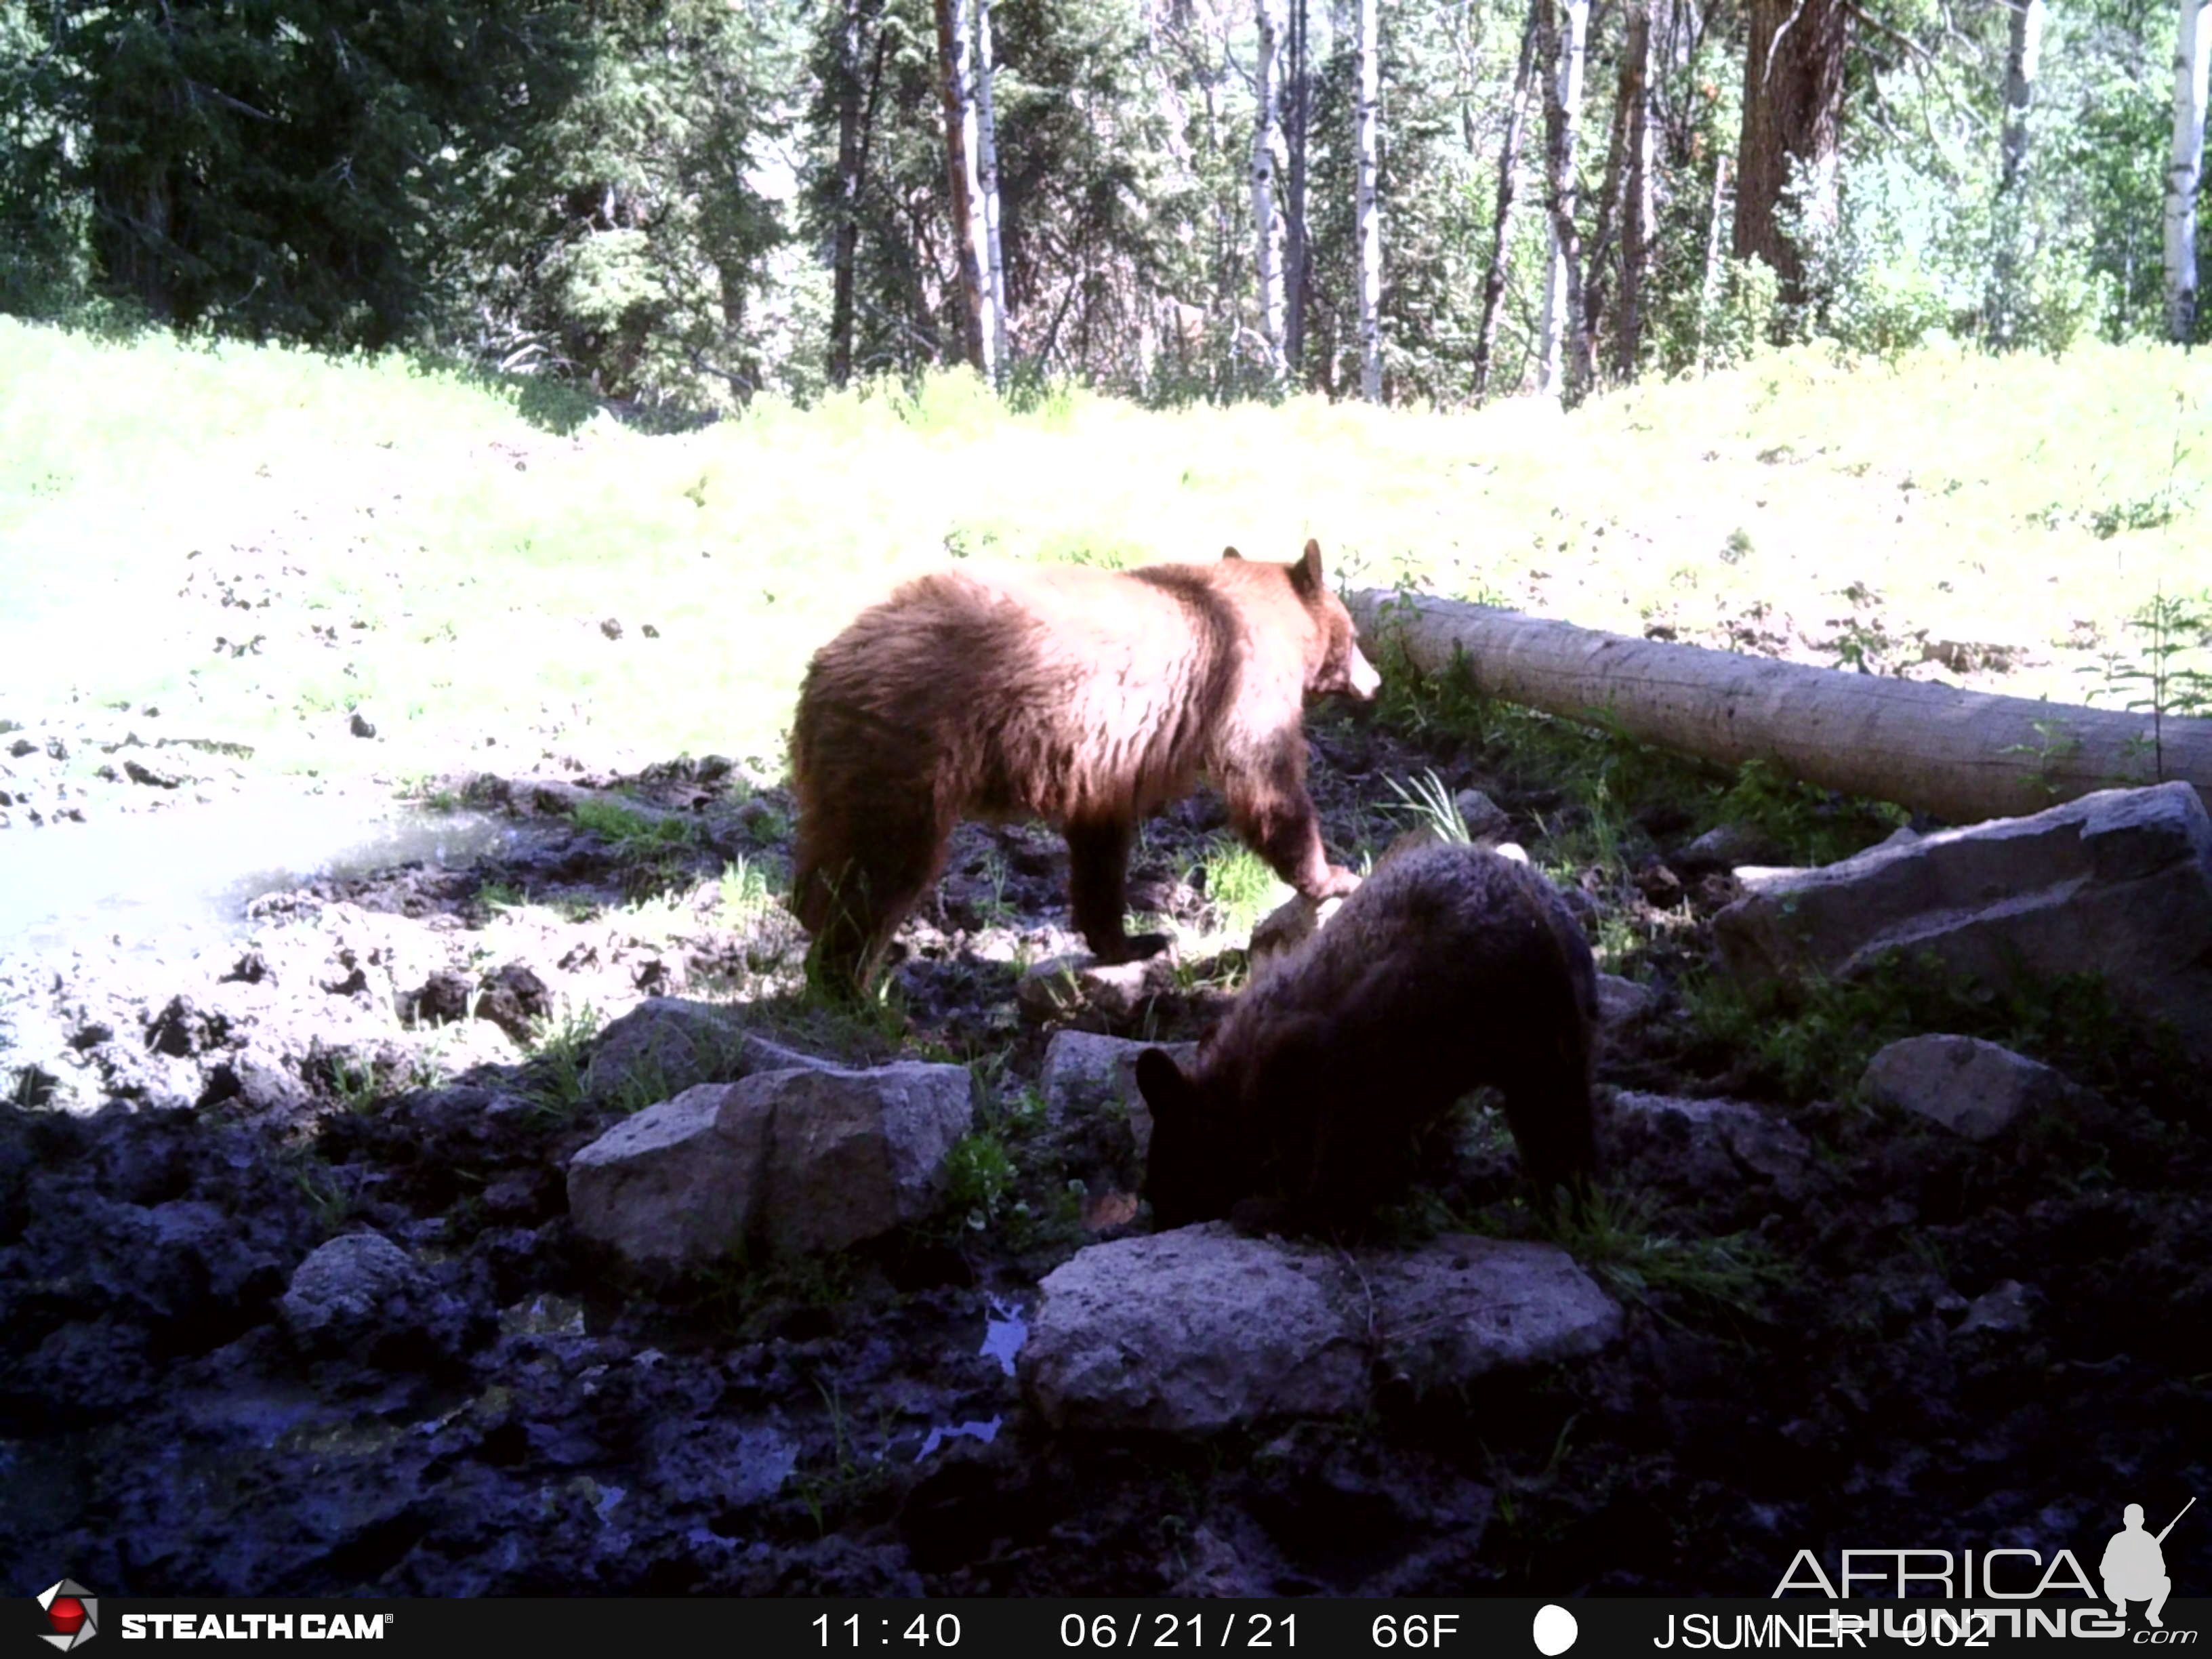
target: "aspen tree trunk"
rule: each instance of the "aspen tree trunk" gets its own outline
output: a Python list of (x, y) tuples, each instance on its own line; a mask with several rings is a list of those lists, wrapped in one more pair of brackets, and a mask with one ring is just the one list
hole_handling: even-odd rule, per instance
[(2009, 16), (2004, 115), (2001, 142), (2001, 167), (1995, 228), (1996, 251), (1988, 306), (1993, 341), (2001, 347), (2012, 343), (2015, 313), (2014, 293), (2022, 229), (2019, 209), (2020, 181), (2025, 167), (2029, 142), (2028, 120), (2033, 105), (2045, 16), (2045, 0), (2008, 0)]
[(2045, 18), (2045, 0), (2010, 0), (2005, 113), (2002, 143), (2001, 192), (2011, 193), (2025, 165), (2029, 143), (2028, 123), (2039, 72), (2040, 45)]
[(1570, 402), (1588, 386), (1589, 366), (1584, 351), (1568, 360), (1568, 349), (1586, 338), (1571, 321), (1582, 314), (1582, 262), (1577, 223), (1576, 125), (1583, 91), (1590, 0), (1540, 0), (1550, 74), (1547, 77), (1547, 203), (1552, 230), (1552, 252), (1540, 333), (1538, 392), (1549, 398)]
[(1731, 163), (1724, 154), (1717, 157), (1711, 203), (1709, 212), (1708, 235), (1701, 284), (1696, 335), (1697, 363), (1701, 369), (1706, 363), (1709, 327), (1716, 313), (1720, 294), (1722, 267), (1722, 213), (1726, 197)]
[[(2037, 810), (2144, 775), (2148, 715), (1977, 693), (1933, 684), (1801, 665), (1742, 654), (1631, 638), (1462, 602), (1367, 590), (1347, 599), (1364, 648), (1375, 655), (1389, 640), (1425, 673), (1447, 672), (1462, 653), (1479, 690), (1573, 720), (1598, 717), (1637, 740), (1727, 765), (1759, 758), (1814, 785), (1928, 811), (1958, 823)], [(2212, 720), (2167, 720), (2161, 744), (2164, 778), (2188, 781), (2212, 805)]]
[(994, 340), (989, 318), (980, 198), (975, 163), (975, 118), (970, 88), (967, 0), (934, 0), (940, 59), (940, 93), (945, 120), (948, 189), (961, 294), (963, 341), (967, 360), (988, 380), (996, 381), (991, 354)]
[(1273, 0), (1257, 0), (1258, 44), (1255, 72), (1255, 111), (1250, 161), (1250, 186), (1255, 237), (1259, 314), (1266, 357), (1262, 370), (1271, 382), (1279, 382), (1284, 371), (1283, 313), (1277, 257), (1273, 159), (1277, 98), (1276, 80), (1277, 28)]
[(1356, 218), (1362, 395), (1368, 402), (1380, 404), (1382, 395), (1380, 333), (1381, 230), (1377, 191), (1379, 167), (1379, 0), (1358, 0), (1358, 73), (1356, 126), (1358, 167)]
[(2165, 215), (2165, 247), (2167, 329), (2170, 339), (2185, 343), (2194, 339), (2197, 302), (2197, 202), (2202, 182), (2208, 82), (2208, 59), (2212, 59), (2212, 0), (2180, 0), (2180, 27), (2176, 55), (2172, 160), (2167, 171)]
[(864, 13), (870, 0), (846, 0), (840, 46), (838, 106), (839, 135), (837, 168), (838, 211), (833, 245), (833, 288), (829, 371), (833, 386), (848, 385), (852, 368), (860, 198), (865, 186), (867, 155), (886, 40), (879, 30), (871, 66), (863, 80)]
[(1518, 176), (1541, 29), (1540, 13), (1543, 0), (1533, 0), (1522, 33), (1517, 68), (1501, 146), (1491, 257), (1485, 278), (1482, 312), (1474, 356), (1474, 390), (1478, 401), (1486, 397), (1495, 347), (1501, 301), (1506, 287), (1510, 224), (1517, 192)]
[(979, 156), (978, 175), (985, 240), (986, 295), (992, 338), (992, 362), (994, 379), (1001, 381), (1011, 368), (1008, 315), (1000, 223), (1000, 198), (993, 89), (994, 63), (989, 0), (975, 0), (977, 36), (976, 106)]
[(1644, 289), (1650, 269), (1656, 215), (1651, 112), (1650, 42), (1652, 0), (1629, 0), (1620, 93), (1628, 107), (1627, 156), (1620, 240), (1620, 289), (1615, 322), (1614, 373), (1622, 381), (1634, 377), (1639, 359)]
[(1306, 208), (1309, 92), (1307, 38), (1308, 0), (1289, 0), (1288, 53), (1283, 116), (1288, 165), (1284, 248), (1284, 357), (1287, 372), (1296, 377), (1303, 368), (1309, 264)]

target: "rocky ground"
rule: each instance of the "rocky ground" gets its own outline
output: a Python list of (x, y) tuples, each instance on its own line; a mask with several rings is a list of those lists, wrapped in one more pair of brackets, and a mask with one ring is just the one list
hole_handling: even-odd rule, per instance
[[(2212, 1218), (2202, 1077), (2052, 1031), (2059, 1069), (2008, 1122), (1936, 1123), (1844, 1074), (1805, 1079), (1696, 1015), (1715, 914), (1739, 889), (1680, 815), (1654, 811), (1579, 904), (1615, 968), (1601, 1067), (1608, 1194), (1595, 1221), (1550, 1231), (1523, 1204), (1494, 1114), (1471, 1112), (1449, 1158), (1370, 1237), (1267, 1254), (1261, 1267), (1316, 1288), (1317, 1346), (1209, 1416), (1133, 1413), (1068, 1382), (1067, 1309), (1132, 1319), (1193, 1275), (1138, 1203), (1138, 1125), (1116, 1103), (1047, 1073), (1056, 1032), (1186, 1041), (1203, 1030), (1244, 969), (1203, 881), (1221, 812), (1201, 796), (1146, 828), (1131, 905), (1175, 921), (1181, 959), (1128, 988), (1033, 971), (1066, 953), (1064, 848), (1040, 827), (965, 828), (879, 1012), (841, 1016), (803, 994), (794, 929), (775, 900), (787, 860), (791, 804), (768, 777), (711, 759), (630, 775), (453, 779), (455, 797), (520, 831), (474, 862), (394, 868), (263, 896), (234, 937), (0, 958), (0, 1563), (17, 1583), (69, 1574), (109, 1594), (1767, 1594), (1800, 1548), (2015, 1546), (2092, 1558), (2130, 1501), (2162, 1518), (2212, 1485)], [(977, 1104), (928, 1208), (861, 1244), (641, 1274), (575, 1224), (567, 1170), (578, 1152), (687, 1084), (754, 1075), (780, 1049), (862, 1066), (902, 1058), (968, 1067)], [(1448, 1274), (1508, 1244), (1551, 1273), (1552, 1243), (1576, 1258), (1583, 1334), (1501, 1364), (1439, 1350), (1412, 1364), (1371, 1311), (1418, 1259)], [(1487, 788), (1513, 836), (1542, 856), (1577, 811), (1559, 788), (1495, 774), (1453, 743), (1334, 716), (1316, 723), (1316, 789), (1340, 850), (1388, 840), (1390, 777)], [(71, 834), (70, 814), (173, 799), (165, 750), (126, 754), (89, 804), (39, 770), (80, 733), (11, 734), (5, 837)], [(2212, 1528), (2185, 1522), (2166, 1547), (2178, 1587), (2212, 1585)], [(656, 1049), (653, 1034), (705, 1018), (734, 1042)]]

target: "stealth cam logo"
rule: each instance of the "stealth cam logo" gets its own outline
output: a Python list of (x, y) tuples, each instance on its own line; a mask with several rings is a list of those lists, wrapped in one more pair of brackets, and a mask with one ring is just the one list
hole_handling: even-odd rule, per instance
[(92, 1639), (98, 1632), (98, 1599), (90, 1590), (66, 1577), (45, 1590), (36, 1599), (45, 1613), (51, 1630), (40, 1638), (59, 1650), (66, 1652)]

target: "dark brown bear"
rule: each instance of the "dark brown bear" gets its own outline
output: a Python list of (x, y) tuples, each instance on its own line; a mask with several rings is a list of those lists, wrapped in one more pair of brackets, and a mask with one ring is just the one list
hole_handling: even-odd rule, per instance
[(1153, 1117), (1146, 1190), (1160, 1227), (1232, 1215), (1242, 1224), (1304, 1226), (1354, 1220), (1390, 1190), (1417, 1136), (1477, 1086), (1496, 1086), (1526, 1171), (1547, 1199), (1557, 1182), (1579, 1193), (1595, 1167), (1590, 1076), (1595, 1004), (1595, 963), (1578, 925), (1540, 872), (1491, 850), (1455, 844), (1419, 850), (1378, 868), (1314, 939), (1244, 991), (1202, 1044), (1191, 1077), (1158, 1048), (1139, 1055), (1135, 1076)]
[(1165, 936), (1128, 937), (1123, 925), (1127, 858), (1139, 819), (1208, 778), (1224, 792), (1237, 830), (1291, 886), (1314, 898), (1350, 892), (1358, 878), (1327, 860), (1306, 787), (1301, 702), (1309, 692), (1371, 696), (1379, 678), (1358, 651), (1349, 613), (1325, 584), (1318, 545), (1290, 566), (1243, 560), (1231, 549), (1216, 565), (1167, 564), (1115, 574), (1074, 567), (928, 574), (905, 584), (815, 654), (802, 688), (792, 744), (799, 811), (793, 909), (815, 938), (810, 967), (824, 983), (844, 988), (866, 983), (902, 918), (941, 871), (951, 830), (961, 818), (1045, 817), (1060, 825), (1069, 843), (1073, 921), (1099, 960), (1119, 963), (1164, 949)]

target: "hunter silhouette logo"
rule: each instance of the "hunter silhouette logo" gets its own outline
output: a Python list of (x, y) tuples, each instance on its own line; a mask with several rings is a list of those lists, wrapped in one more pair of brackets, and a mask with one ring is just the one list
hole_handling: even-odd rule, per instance
[(36, 1599), (45, 1613), (51, 1630), (40, 1638), (65, 1652), (92, 1639), (98, 1632), (98, 1598), (84, 1587), (66, 1577), (43, 1591)]
[(2154, 1535), (2143, 1530), (2144, 1513), (2142, 1504), (2129, 1504), (2123, 1513), (2124, 1529), (2109, 1539), (2100, 1565), (2100, 1576), (2107, 1599), (2111, 1601), (2118, 1617), (2125, 1620), (2128, 1601), (2148, 1601), (2147, 1622), (2153, 1628), (2163, 1628), (2161, 1612), (2172, 1589), (2171, 1580), (2166, 1571), (2161, 1547), (2166, 1537), (2195, 1503), (2193, 1495), (2165, 1528)]

